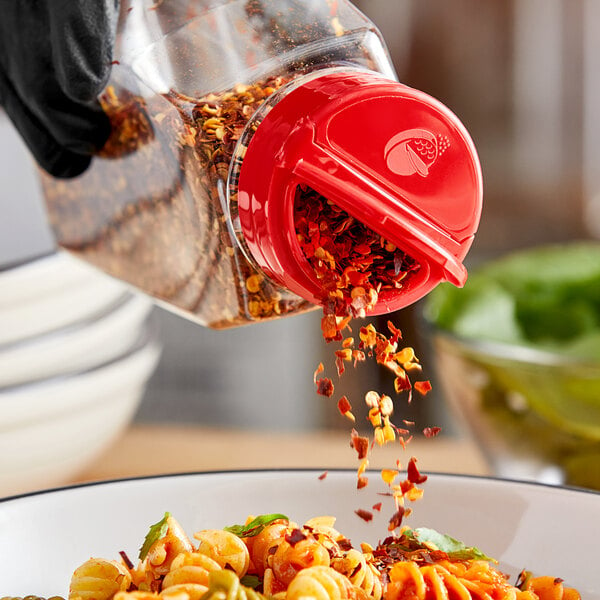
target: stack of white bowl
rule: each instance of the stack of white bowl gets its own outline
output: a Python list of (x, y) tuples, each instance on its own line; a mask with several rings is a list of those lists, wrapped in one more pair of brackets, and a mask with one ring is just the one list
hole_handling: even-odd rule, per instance
[(160, 356), (160, 347), (151, 313), (152, 301), (132, 292), (119, 282), (102, 274), (67, 254), (59, 252), (16, 268), (0, 271), (0, 497), (66, 483), (110, 445), (132, 419)]

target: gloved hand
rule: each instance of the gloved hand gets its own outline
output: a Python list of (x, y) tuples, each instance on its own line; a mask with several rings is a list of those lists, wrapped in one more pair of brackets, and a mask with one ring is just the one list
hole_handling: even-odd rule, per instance
[(14, 124), (40, 166), (53, 175), (59, 177), (73, 177), (84, 171), (90, 163), (92, 153), (102, 147), (110, 132), (110, 125), (97, 100), (97, 96), (104, 86), (110, 72), (119, 0), (0, 0), (0, 103)]

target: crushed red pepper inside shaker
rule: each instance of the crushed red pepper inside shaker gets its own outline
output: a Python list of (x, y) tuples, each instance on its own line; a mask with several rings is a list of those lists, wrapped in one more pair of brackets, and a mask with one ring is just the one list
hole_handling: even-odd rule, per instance
[(473, 143), (456, 117), (436, 100), (397, 82), (380, 34), (369, 20), (347, 0), (173, 1), (168, 3), (124, 2), (112, 78), (101, 99), (113, 123), (113, 137), (85, 174), (69, 182), (43, 177), (49, 216), (59, 244), (100, 268), (146, 292), (168, 307), (211, 327), (222, 328), (294, 314), (322, 305), (328, 318), (336, 319), (330, 338), (337, 339), (342, 327), (338, 317), (390, 312), (414, 302), (444, 279), (461, 286), (467, 276), (462, 262), (472, 242), (481, 211), (481, 173)]
[(388, 287), (370, 312), (375, 314), (397, 310), (417, 300), (443, 280), (462, 286), (467, 278), (462, 261), (472, 242), (480, 217), (482, 192), (481, 173), (473, 143), (461, 123), (447, 108), (427, 95), (374, 74), (340, 70), (315, 76), (305, 83), (298, 82), (264, 117), (245, 150), (238, 181), (238, 206), (241, 229), (252, 254), (264, 271), (297, 294), (319, 304), (323, 298), (323, 285), (301, 249), (293, 216), (299, 190), (307, 186), (381, 236), (395, 250), (384, 252), (393, 262), (397, 248), (405, 254), (407, 276), (402, 285)]

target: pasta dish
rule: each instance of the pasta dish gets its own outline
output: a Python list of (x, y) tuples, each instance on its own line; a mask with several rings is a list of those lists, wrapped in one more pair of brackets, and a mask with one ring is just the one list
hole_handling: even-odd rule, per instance
[(136, 564), (122, 551), (119, 560), (91, 558), (73, 572), (68, 600), (403, 600), (580, 600), (580, 594), (555, 576), (535, 576), (523, 571), (514, 583), (495, 566), (497, 562), (476, 548), (467, 546), (450, 537), (425, 528), (411, 529), (403, 527), (374, 546), (362, 542), (357, 548), (335, 528), (335, 517), (315, 517), (299, 526), (280, 513), (247, 518), (246, 524), (195, 532), (191, 540), (176, 519), (167, 513), (160, 521), (151, 527), (141, 547)]

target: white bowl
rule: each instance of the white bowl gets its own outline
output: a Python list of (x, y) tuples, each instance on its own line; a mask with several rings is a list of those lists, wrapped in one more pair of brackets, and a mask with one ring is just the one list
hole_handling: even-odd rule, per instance
[(126, 293), (112, 305), (104, 309), (99, 313), (67, 326), (32, 338), (8, 344), (0, 345), (0, 395), (3, 388), (71, 372), (76, 372), (94, 367), (126, 352), (140, 335), (140, 329), (151, 311), (153, 304), (148, 298)]
[(141, 399), (147, 382), (155, 368), (160, 355), (160, 345), (147, 329), (143, 328), (137, 343), (124, 354), (105, 364), (80, 373), (57, 377), (30, 384), (7, 388), (0, 393), (0, 496), (62, 484), (67, 481), (104, 450), (132, 419)]
[(57, 253), (16, 268), (0, 272), (0, 344), (6, 344), (33, 337), (60, 328), (89, 317), (113, 304), (127, 289), (124, 284), (112, 278), (64, 253)]
[[(243, 522), (247, 515), (280, 512), (298, 523), (317, 515), (333, 515), (337, 517), (336, 527), (357, 546), (362, 540), (374, 544), (387, 535), (387, 514), (385, 509), (370, 523), (363, 522), (353, 511), (387, 499), (377, 494), (386, 488), (374, 484), (357, 492), (355, 472), (333, 471), (321, 482), (316, 471), (266, 471), (210, 474), (193, 474), (146, 478), (83, 486), (0, 501), (0, 562), (3, 566), (2, 593), (24, 596), (29, 594), (66, 596), (72, 571), (91, 556), (119, 559), (119, 550), (134, 559), (150, 525), (156, 523), (167, 510), (191, 533), (203, 528), (217, 528)], [(600, 596), (597, 541), (600, 535), (600, 494), (534, 484), (447, 475), (432, 475), (424, 485), (425, 495), (414, 507), (414, 514), (405, 522), (409, 525), (430, 527), (449, 534), (500, 559), (500, 568), (515, 576), (523, 568), (564, 578), (566, 583), (577, 587), (585, 600), (598, 600)]]

